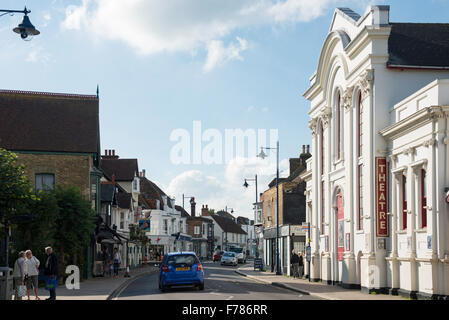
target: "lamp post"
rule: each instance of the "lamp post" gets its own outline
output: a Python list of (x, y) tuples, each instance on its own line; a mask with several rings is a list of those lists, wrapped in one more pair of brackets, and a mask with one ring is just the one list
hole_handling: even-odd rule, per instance
[[(227, 235), (228, 237), (228, 232), (226, 231), (225, 235), (226, 239), (225, 237), (226, 247), (226, 251), (228, 251), (228, 241), (227, 237), (228, 239)], [(232, 214), (234, 211), (234, 209), (232, 208), (228, 208), (226, 205), (225, 208), (225, 212), (228, 213), (228, 209), (232, 210), (231, 211)]]
[[(251, 179), (245, 178), (245, 180), (243, 186), (246, 188), (248, 188), (249, 184), (248, 185), (247, 181), (255, 181), (255, 182), (256, 200), (254, 205), (257, 206), (254, 208), (257, 208), (258, 198), (258, 190), (257, 177), (257, 173), (255, 176), (255, 179)], [(256, 244), (257, 250), (259, 246), (259, 242), (257, 238)], [(256, 218), (256, 209), (254, 211), (255, 214), (254, 221), (258, 220)], [(258, 258), (258, 251), (256, 254), (256, 258)], [(249, 245), (246, 247), (250, 247)], [(250, 244), (253, 245), (253, 244), (254, 243)]]
[(24, 14), (23, 21), (18, 26), (13, 29), (14, 32), (20, 34), (21, 38), (28, 41), (32, 39), (31, 37), (34, 36), (38, 35), (41, 33), (32, 24), (27, 14), (31, 12), (32, 11), (28, 10), (25, 6), (24, 10), (14, 10), (0, 9), (1, 15), (0, 13), (0, 17), (9, 14), (13, 15), (15, 13), (22, 13)]
[(184, 202), (185, 198), (188, 198), (191, 199), (195, 197), (191, 196), (185, 196), (183, 193), (182, 198), (183, 199), (182, 202), (183, 205), (182, 206), (184, 211)]
[(276, 275), (281, 275), (282, 273), (281, 272), (279, 260), (279, 226), (279, 184), (278, 186), (279, 178), (279, 141), (277, 141), (276, 148), (272, 147), (261, 147), (261, 151), (259, 155), (257, 156), (263, 159), (268, 156), (264, 153), (263, 149), (269, 150), (274, 149), (277, 151), (277, 159), (276, 180)]

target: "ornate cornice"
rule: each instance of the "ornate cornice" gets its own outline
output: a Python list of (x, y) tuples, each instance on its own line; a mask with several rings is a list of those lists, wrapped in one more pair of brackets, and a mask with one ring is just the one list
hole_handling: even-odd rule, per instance
[(322, 114), (323, 128), (327, 128), (329, 124), (331, 116), (332, 113), (331, 108), (327, 107), (323, 110)]
[(313, 137), (315, 134), (316, 136), (317, 130), (317, 122), (318, 122), (316, 118), (312, 118), (309, 122), (308, 128), (309, 127), (311, 129)]

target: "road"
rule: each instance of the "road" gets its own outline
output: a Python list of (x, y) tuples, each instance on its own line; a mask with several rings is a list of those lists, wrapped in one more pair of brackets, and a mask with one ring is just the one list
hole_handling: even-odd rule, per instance
[(204, 263), (203, 266), (205, 273), (205, 290), (201, 291), (195, 288), (180, 288), (172, 289), (167, 292), (163, 293), (158, 289), (158, 274), (152, 274), (137, 279), (128, 285), (116, 298), (118, 300), (217, 300), (317, 300), (317, 298), (295, 292), (289, 290), (258, 282), (239, 275), (235, 271), (238, 267), (226, 266), (221, 266), (217, 263)]

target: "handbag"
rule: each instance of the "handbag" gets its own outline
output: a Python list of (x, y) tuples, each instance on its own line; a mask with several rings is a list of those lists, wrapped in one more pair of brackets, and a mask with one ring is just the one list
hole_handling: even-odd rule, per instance
[(24, 285), (18, 285), (17, 288), (17, 295), (18, 297), (22, 297), (26, 296), (26, 286)]
[(58, 284), (58, 280), (54, 278), (47, 278), (45, 281), (45, 289), (47, 290), (51, 290), (56, 288)]

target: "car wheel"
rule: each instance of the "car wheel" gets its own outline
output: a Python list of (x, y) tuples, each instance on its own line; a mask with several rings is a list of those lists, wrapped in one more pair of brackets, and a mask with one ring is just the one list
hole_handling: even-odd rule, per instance
[(204, 284), (204, 282), (198, 286), (199, 290), (203, 291), (205, 287)]

